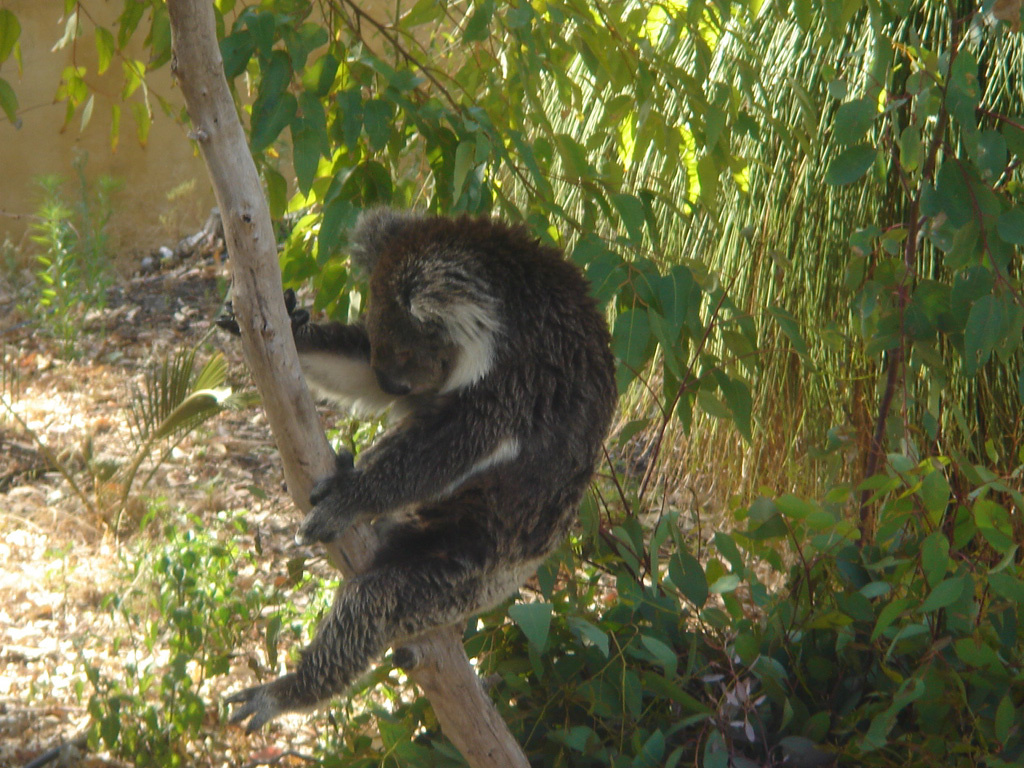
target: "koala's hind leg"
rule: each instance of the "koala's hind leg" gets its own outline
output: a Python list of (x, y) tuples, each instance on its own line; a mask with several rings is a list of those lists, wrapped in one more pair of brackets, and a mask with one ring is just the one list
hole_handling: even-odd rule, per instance
[[(479, 609), (498, 601), (517, 586), (504, 577), (497, 578), (486, 570), (492, 561), (484, 528), (467, 520), (439, 522), (435, 519), (422, 528), (402, 528), (389, 536), (370, 570), (345, 582), (339, 590), (332, 608), (319, 627), (312, 643), (303, 653), (297, 670), (263, 686), (248, 689), (228, 698), (228, 702), (242, 705), (232, 714), (232, 723), (250, 719), (248, 729), (253, 731), (281, 712), (307, 709), (346, 690), (388, 647), (426, 631), (458, 622)], [(468, 537), (474, 544), (460, 551)], [(443, 508), (432, 511), (443, 516)]]

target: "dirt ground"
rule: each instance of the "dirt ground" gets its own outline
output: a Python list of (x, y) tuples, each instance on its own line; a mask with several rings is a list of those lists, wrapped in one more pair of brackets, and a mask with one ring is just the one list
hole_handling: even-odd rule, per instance
[[(229, 275), (220, 258), (207, 256), (126, 280), (110, 292), (107, 308), (87, 314), (71, 360), (60, 343), (42, 333), (0, 278), (0, 393), (9, 407), (0, 409), (0, 766), (23, 766), (84, 731), (88, 724), (88, 688), (81, 692), (83, 654), (99, 667), (115, 660), (116, 649), (95, 641), (111, 623), (111, 614), (100, 607), (102, 596), (120, 587), (114, 576), (123, 572), (122, 550), (137, 531), (141, 509), (112, 520), (101, 510), (92, 514), (54, 464), (63, 464), (81, 481), (86, 461), (124, 463), (130, 455), (125, 405), (147, 366), (176, 350), (194, 346), (208, 336), (211, 349), (198, 354), (201, 360), (220, 348), (229, 360), (229, 380), (235, 388), (251, 388), (237, 345), (218, 331), (210, 333)], [(158, 471), (146, 493), (164, 497), (168, 506), (186, 509), (201, 517), (223, 510), (246, 509), (250, 530), (259, 532), (268, 573), (285, 573), (296, 513), (282, 492), (280, 467), (265, 423), (258, 409), (220, 415), (180, 444)], [(308, 764), (288, 751), (300, 753), (313, 734), (307, 718), (288, 719), (287, 737), (277, 731), (246, 738), (238, 728), (217, 724), (217, 708), (208, 702), (206, 715), (214, 741), (206, 752), (219, 755), (222, 765)], [(124, 765), (108, 756), (70, 751), (63, 764), (89, 766)], [(237, 680), (224, 682), (234, 688), (254, 683), (242, 664)]]

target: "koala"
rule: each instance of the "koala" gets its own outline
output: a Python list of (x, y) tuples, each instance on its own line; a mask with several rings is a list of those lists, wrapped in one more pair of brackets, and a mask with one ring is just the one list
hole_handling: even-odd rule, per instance
[[(365, 414), (390, 407), (394, 424), (353, 462), (350, 454), (339, 455), (334, 474), (314, 485), (311, 509), (295, 535), (298, 543), (330, 542), (361, 518), (375, 524), (380, 540), (369, 569), (344, 582), (294, 672), (229, 696), (228, 703), (239, 705), (231, 719), (254, 731), (280, 713), (311, 708), (346, 690), (385, 651), (429, 630), (462, 621), (512, 595), (565, 537), (597, 464), (618, 398), (608, 328), (581, 272), (556, 249), (540, 243), (523, 228), (487, 218), (430, 217), (383, 208), (362, 213), (350, 238), (353, 263), (369, 275), (369, 311), (358, 324), (313, 323), (291, 294), (286, 299), (302, 370), (314, 391)], [(220, 324), (237, 334), (238, 328), (230, 316)]]

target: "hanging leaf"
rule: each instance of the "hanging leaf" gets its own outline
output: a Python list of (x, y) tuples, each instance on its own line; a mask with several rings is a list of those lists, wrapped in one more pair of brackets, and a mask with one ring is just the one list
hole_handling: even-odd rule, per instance
[(962, 595), (967, 582), (963, 577), (945, 579), (937, 585), (923, 602), (919, 610), (923, 613), (929, 613), (950, 606)]
[(875, 147), (865, 144), (858, 144), (843, 151), (831, 161), (825, 175), (825, 183), (834, 186), (839, 186), (853, 183), (862, 177), (868, 170), (876, 159), (877, 151)]
[(392, 118), (393, 112), (390, 104), (382, 100), (374, 99), (365, 103), (363, 110), (363, 119), (366, 132), (369, 139), (370, 147), (373, 151), (378, 151), (385, 147), (391, 134)]
[(998, 179), (1006, 168), (1008, 160), (1008, 150), (1006, 142), (1002, 134), (994, 130), (986, 130), (981, 132), (974, 146), (973, 158), (982, 179), (991, 183)]
[(1001, 239), (1008, 243), (1016, 245), (1024, 245), (1024, 207), (1019, 205), (1001, 214), (997, 222), (997, 231)]
[(487, 38), (494, 11), (494, 0), (486, 0), (476, 5), (463, 31), (463, 42), (468, 43), (480, 41)]
[(900, 164), (905, 171), (910, 172), (916, 171), (921, 167), (924, 157), (924, 147), (920, 131), (914, 126), (908, 126), (902, 132), (899, 139), (900, 159)]
[(853, 144), (863, 138), (879, 115), (877, 103), (874, 99), (866, 98), (860, 98), (843, 104), (836, 112), (834, 123), (834, 137), (840, 144)]
[(946, 96), (946, 104), (953, 116), (964, 130), (971, 132), (977, 130), (977, 119), (975, 113), (981, 98), (981, 91), (978, 76), (978, 63), (971, 50), (963, 47), (957, 54), (950, 72)]
[[(103, 27), (96, 27), (95, 32), (95, 44), (97, 52), (97, 74), (102, 75), (109, 67), (115, 52), (115, 42), (112, 33), (107, 29)], [(0, 43), (0, 62), (4, 59), (2, 48), (2, 43)], [(0, 37), (2, 37), (2, 32), (0, 32)]]
[(517, 603), (509, 607), (508, 612), (510, 618), (518, 625), (532, 645), (539, 651), (544, 650), (550, 629), (552, 614), (552, 604), (537, 602), (535, 603)]
[(748, 387), (743, 381), (729, 377), (725, 372), (716, 368), (713, 373), (722, 392), (726, 403), (732, 415), (732, 419), (740, 433), (749, 443), (751, 439), (751, 422), (752, 398)]
[(709, 588), (705, 572), (699, 561), (682, 546), (672, 557), (669, 561), (669, 576), (673, 584), (683, 595), (698, 608), (703, 607), (709, 596)]
[(0, 106), (9, 121), (16, 126), (20, 125), (17, 117), (18, 101), (14, 90), (5, 79), (0, 78)]
[(964, 334), (964, 373), (969, 377), (974, 376), (980, 367), (984, 366), (1001, 337), (1004, 320), (1004, 313), (1002, 303), (994, 295), (986, 295), (977, 300), (971, 308)]
[(17, 17), (12, 11), (5, 9), (0, 9), (0, 63), (2, 63), (12, 54), (20, 36), (21, 28), (20, 23)]
[(643, 204), (637, 197), (627, 194), (614, 194), (609, 197), (621, 217), (623, 225), (626, 229), (629, 241), (635, 245), (641, 245), (643, 238), (643, 229), (645, 218)]
[(803, 337), (798, 324), (795, 318), (781, 307), (775, 306), (771, 306), (768, 311), (775, 319), (784, 333), (789, 339), (793, 346), (794, 350), (805, 364), (811, 365), (809, 350), (806, 341)]
[(637, 375), (647, 359), (647, 352), (651, 337), (650, 327), (647, 311), (639, 309), (631, 309), (619, 315), (613, 328), (613, 350), (620, 363), (616, 372), (616, 379), (621, 393)]
[(316, 135), (312, 130), (306, 129), (297, 130), (293, 124), (292, 129), (293, 161), (299, 191), (304, 194), (308, 194), (314, 180), (319, 163), (320, 157), (319, 143)]
[(458, 144), (455, 155), (453, 178), (453, 200), (457, 200), (461, 197), (465, 187), (466, 179), (473, 167), (475, 153), (476, 147), (475, 142), (463, 141)]

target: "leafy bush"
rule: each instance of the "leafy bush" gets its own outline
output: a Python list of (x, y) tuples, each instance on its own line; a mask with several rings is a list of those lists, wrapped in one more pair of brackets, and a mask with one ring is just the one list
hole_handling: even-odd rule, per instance
[[(195, 755), (190, 752), (201, 745), (211, 681), (227, 673), (242, 636), (262, 615), (263, 608), (280, 602), (280, 594), (255, 580), (242, 589), (241, 568), (256, 556), (241, 554), (237, 541), (247, 530), (242, 515), (224, 516), (212, 527), (195, 518), (163, 526), (164, 542), (147, 553), (144, 546), (127, 559), (123, 578), (129, 589), (105, 596), (103, 606), (121, 630), (113, 638), (113, 652), (125, 658), (123, 674), (115, 677), (103, 672), (83, 655), (82, 662), (88, 684), (88, 709), (93, 719), (89, 740), (94, 749), (101, 745), (141, 767), (191, 765)], [(151, 652), (158, 647), (167, 649), (166, 661)], [(165, 514), (165, 510), (153, 509), (152, 514)]]

